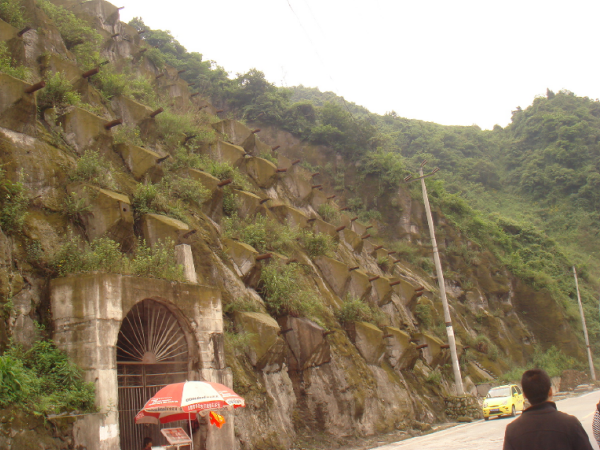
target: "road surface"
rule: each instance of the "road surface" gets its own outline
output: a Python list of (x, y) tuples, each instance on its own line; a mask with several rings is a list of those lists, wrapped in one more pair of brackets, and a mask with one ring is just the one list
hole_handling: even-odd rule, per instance
[[(506, 418), (494, 418), (486, 422), (482, 420), (469, 424), (461, 425), (431, 434), (377, 447), (377, 450), (477, 450), (484, 448), (488, 450), (502, 450), (505, 427), (515, 419), (508, 417)], [(593, 415), (600, 397), (600, 391), (594, 391), (588, 394), (563, 400), (557, 402), (557, 410), (576, 416), (581, 422), (595, 450), (599, 448), (593, 436), (592, 427)]]

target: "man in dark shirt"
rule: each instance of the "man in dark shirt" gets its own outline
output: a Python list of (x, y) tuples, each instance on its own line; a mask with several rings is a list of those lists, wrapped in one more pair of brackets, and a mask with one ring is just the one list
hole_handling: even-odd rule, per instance
[(552, 392), (551, 381), (546, 372), (540, 369), (527, 370), (523, 375), (521, 382), (524, 395), (529, 401), (531, 406), (523, 411), (522, 415), (506, 427), (503, 450), (593, 450), (588, 437), (579, 420), (575, 417), (558, 411), (555, 404), (552, 400)]

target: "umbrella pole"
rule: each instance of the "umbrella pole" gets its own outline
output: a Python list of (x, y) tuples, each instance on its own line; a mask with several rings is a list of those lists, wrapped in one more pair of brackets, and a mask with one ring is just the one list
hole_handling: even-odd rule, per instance
[(191, 450), (195, 449), (194, 448), (193, 435), (191, 424), (191, 418), (189, 413), (188, 415), (188, 419), (189, 427), (191, 442)]

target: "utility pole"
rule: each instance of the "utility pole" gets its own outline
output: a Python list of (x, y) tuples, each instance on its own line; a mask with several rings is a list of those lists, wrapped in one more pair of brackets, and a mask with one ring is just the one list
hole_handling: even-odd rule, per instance
[[(440, 294), (443, 306), (445, 324), (451, 356), (457, 395), (464, 396), (464, 391), (456, 347), (456, 343), (446, 294), (445, 283), (440, 259), (437, 244), (428, 195), (424, 179), (436, 173), (439, 169), (437, 168), (428, 175), (423, 175), (423, 167), (427, 162), (426, 160), (422, 162), (419, 170), (424, 202), (433, 251), (434, 261), (437, 275)], [(411, 176), (404, 178), (404, 182), (414, 181)]]
[(585, 340), (591, 377), (594, 382), (596, 380), (595, 371), (593, 364), (591, 351), (584, 313), (582, 305), (578, 283), (578, 278), (575, 266), (573, 264), (573, 272), (575, 280), (578, 304), (581, 317)]

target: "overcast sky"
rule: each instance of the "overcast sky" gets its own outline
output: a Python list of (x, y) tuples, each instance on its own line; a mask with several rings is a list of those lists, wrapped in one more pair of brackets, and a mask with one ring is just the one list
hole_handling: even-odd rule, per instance
[(529, 106), (536, 95), (544, 95), (547, 87), (555, 91), (567, 89), (580, 96), (600, 97), (599, 59), (598, 55), (600, 2), (583, 0), (555, 1), (549, 0), (457, 1), (399, 0), (216, 0), (210, 1), (150, 0), (112, 0), (125, 8), (120, 12), (123, 22), (139, 15), (150, 28), (169, 30), (188, 50), (202, 53), (205, 60), (214, 60), (233, 75), (255, 67), (264, 72), (268, 80), (282, 86), (302, 85), (332, 91), (379, 114), (394, 110), (400, 116), (451, 125), (478, 125), (483, 128), (492, 128), (494, 124), (507, 125), (514, 108)]

